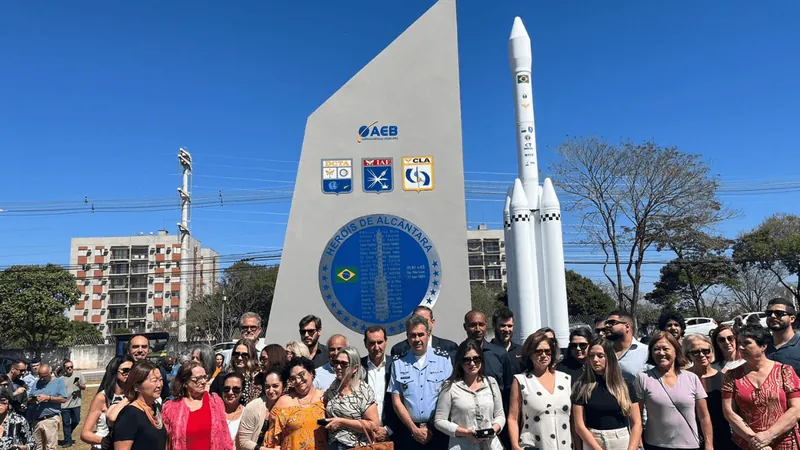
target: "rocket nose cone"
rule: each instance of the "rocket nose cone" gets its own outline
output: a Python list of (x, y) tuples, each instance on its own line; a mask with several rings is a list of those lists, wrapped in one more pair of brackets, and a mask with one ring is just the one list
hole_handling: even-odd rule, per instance
[(517, 178), (515, 181), (510, 201), (510, 208), (528, 208), (528, 200), (526, 195), (521, 181)]
[(525, 27), (520, 17), (516, 16), (514, 20), (510, 37), (510, 40), (515, 38), (522, 37), (528, 38), (529, 37)]
[(557, 197), (553, 184), (550, 178), (546, 178), (543, 184), (541, 198), (541, 209), (560, 209), (560, 204)]

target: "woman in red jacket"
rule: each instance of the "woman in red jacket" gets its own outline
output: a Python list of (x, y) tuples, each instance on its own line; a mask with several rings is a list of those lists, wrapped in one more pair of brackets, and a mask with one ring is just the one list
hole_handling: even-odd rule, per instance
[(175, 398), (163, 405), (163, 420), (168, 433), (171, 450), (233, 450), (233, 442), (228, 428), (224, 403), (216, 393), (207, 393), (205, 387), (208, 377), (202, 364), (196, 361), (190, 361), (182, 365), (172, 383), (172, 392)]

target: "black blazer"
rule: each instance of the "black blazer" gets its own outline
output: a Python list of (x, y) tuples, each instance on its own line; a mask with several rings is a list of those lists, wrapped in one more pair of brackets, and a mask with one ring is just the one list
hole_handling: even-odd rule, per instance
[[(431, 342), (432, 347), (441, 351), (447, 352), (451, 360), (453, 359), (458, 348), (458, 344), (454, 342), (434, 335)], [(394, 345), (391, 350), (391, 356), (396, 357), (400, 357), (409, 351), (410, 347), (406, 339)]]
[[(381, 421), (384, 426), (388, 426), (392, 430), (393, 434), (399, 431), (407, 431), (405, 430), (401, 430), (401, 423), (394, 410), (392, 399), (392, 394), (388, 392), (388, 390), (391, 378), (392, 364), (392, 358), (387, 358), (385, 365), (385, 385), (386, 389), (383, 393), (384, 402), (383, 403), (383, 410), (381, 414)], [(368, 371), (368, 356), (366, 356), (361, 358), (360, 363), (365, 372), (364, 382), (369, 384), (369, 380), (366, 374), (367, 369)], [(376, 392), (376, 397), (381, 394)], [(369, 386), (374, 390), (375, 386)]]

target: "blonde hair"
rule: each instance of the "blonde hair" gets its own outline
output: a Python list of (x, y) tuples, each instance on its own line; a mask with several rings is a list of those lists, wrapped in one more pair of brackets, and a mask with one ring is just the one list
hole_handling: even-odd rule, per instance
[[(606, 360), (606, 364), (604, 376), (607, 388), (609, 392), (617, 401), (624, 416), (630, 416), (632, 403), (630, 399), (630, 394), (628, 390), (628, 386), (622, 374), (615, 351), (611, 342), (604, 338), (597, 338), (589, 345), (589, 352), (594, 346), (599, 346), (603, 349)], [(573, 396), (574, 400), (580, 399), (584, 402), (588, 402), (597, 383), (596, 375), (587, 361), (584, 367), (584, 371), (575, 384), (573, 389), (574, 393)]]
[(295, 357), (304, 357), (310, 359), (310, 353), (307, 346), (297, 341), (291, 341), (287, 343), (286, 350), (287, 350), (293, 353)]

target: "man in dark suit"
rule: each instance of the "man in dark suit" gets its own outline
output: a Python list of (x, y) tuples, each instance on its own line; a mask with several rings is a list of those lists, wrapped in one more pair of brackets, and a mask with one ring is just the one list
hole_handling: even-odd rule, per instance
[[(413, 315), (425, 318), (428, 322), (429, 328), (431, 331), (431, 339), (428, 345), (441, 353), (447, 353), (451, 359), (454, 357), (458, 346), (455, 342), (435, 336), (432, 333), (435, 323), (432, 310), (429, 307), (420, 305), (413, 311)], [(391, 353), (392, 357), (398, 357), (403, 355), (409, 351), (410, 347), (406, 339), (392, 346)]]
[(385, 353), (387, 342), (385, 329), (377, 324), (367, 328), (364, 334), (364, 344), (369, 355), (361, 358), (361, 365), (366, 374), (365, 380), (374, 392), (380, 418), (383, 426), (374, 430), (376, 441), (388, 441), (395, 430), (404, 431), (397, 424), (397, 417), (392, 404), (392, 394), (387, 391), (391, 376), (392, 361)]

